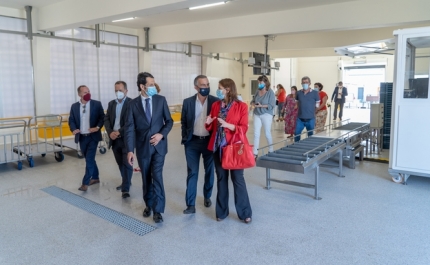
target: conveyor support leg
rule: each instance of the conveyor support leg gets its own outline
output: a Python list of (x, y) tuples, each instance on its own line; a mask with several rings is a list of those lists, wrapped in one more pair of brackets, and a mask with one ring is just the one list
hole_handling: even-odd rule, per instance
[(317, 200), (321, 200), (321, 199), (318, 195), (318, 181), (319, 171), (319, 167), (318, 165), (315, 169), (315, 195), (314, 199)]
[(266, 185), (265, 189), (269, 190), (270, 188), (270, 168), (266, 168)]

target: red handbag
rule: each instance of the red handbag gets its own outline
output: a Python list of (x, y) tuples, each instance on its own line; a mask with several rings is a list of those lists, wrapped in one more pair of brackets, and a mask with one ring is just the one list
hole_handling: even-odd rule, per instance
[[(222, 168), (228, 170), (232, 170), (250, 168), (255, 166), (255, 159), (253, 154), (252, 145), (249, 145), (247, 140), (239, 126), (236, 133), (233, 136), (231, 143), (222, 149), (222, 158), (221, 165), (222, 163)], [(235, 142), (237, 135), (239, 137), (239, 141)]]

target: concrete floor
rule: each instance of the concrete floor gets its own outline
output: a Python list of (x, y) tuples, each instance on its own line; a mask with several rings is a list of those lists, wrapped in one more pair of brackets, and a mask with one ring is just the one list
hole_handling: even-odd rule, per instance
[[(220, 223), (215, 220), (214, 205), (209, 208), (203, 207), (202, 178), (198, 182), (197, 214), (184, 216), (186, 168), (183, 148), (180, 144), (180, 125), (176, 124), (169, 135), (169, 150), (164, 169), (164, 179), (167, 201), (163, 224), (156, 226), (151, 218), (142, 218), (143, 206), (140, 175), (135, 173), (132, 181), (131, 198), (122, 199), (115, 187), (120, 184), (120, 178), (111, 150), (103, 155), (98, 153), (96, 158), (100, 171), (101, 183), (90, 187), (86, 194), (78, 191), (84, 169), (85, 162), (77, 158), (74, 151), (65, 151), (65, 161), (57, 163), (52, 154), (35, 158), (35, 168), (29, 168), (26, 162), (22, 171), (17, 171), (15, 163), (0, 165), (0, 264), (218, 264), (430, 264), (430, 230), (427, 226), (430, 219), (429, 178), (411, 177), (407, 186), (393, 183), (386, 164), (358, 161), (354, 170), (344, 167), (345, 178), (337, 178), (335, 169), (321, 168), (320, 187), (320, 201), (313, 200), (313, 190), (273, 183), (271, 190), (265, 190), (265, 170), (261, 168), (246, 169), (245, 173), (253, 214), (253, 222), (248, 225), (237, 219), (233, 198), (230, 196), (230, 216)], [(66, 203), (40, 190), (52, 184), (157, 227), (152, 233), (140, 236)], [(313, 182), (313, 174), (304, 175), (273, 170), (272, 177)], [(275, 141), (285, 139), (281, 125), (274, 123), (272, 130)], [(247, 137), (252, 141), (252, 125)], [(211, 198), (215, 201), (216, 187)], [(260, 146), (265, 145), (264, 134)]]

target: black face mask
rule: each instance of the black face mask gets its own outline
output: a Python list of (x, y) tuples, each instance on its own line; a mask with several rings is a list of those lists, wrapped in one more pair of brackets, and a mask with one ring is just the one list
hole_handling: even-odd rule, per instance
[(199, 93), (203, 96), (208, 96), (210, 92), (210, 88), (209, 87), (207, 88), (201, 88), (199, 89)]

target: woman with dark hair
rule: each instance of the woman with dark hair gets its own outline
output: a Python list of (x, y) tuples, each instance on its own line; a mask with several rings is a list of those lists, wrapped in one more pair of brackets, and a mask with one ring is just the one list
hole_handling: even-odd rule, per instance
[(275, 121), (283, 121), (284, 117), (281, 115), (282, 111), (286, 98), (286, 91), (282, 85), (278, 83), (277, 87), (277, 91), (275, 95), (278, 102), (278, 110), (277, 108), (278, 115), (278, 119)]
[(285, 134), (291, 134), (287, 137), (289, 138), (293, 137), (295, 130), (296, 126), (296, 122), (298, 114), (298, 110), (296, 100), (297, 87), (292, 85), (291, 89), (291, 93), (286, 97), (285, 103), (283, 109), (285, 124)]
[(259, 156), (258, 155), (258, 151), (260, 138), (261, 127), (263, 126), (265, 133), (266, 139), (269, 146), (269, 152), (273, 152), (273, 143), (271, 133), (271, 126), (274, 114), (273, 110), (275, 107), (275, 95), (272, 89), (270, 89), (270, 82), (267, 76), (263, 75), (258, 78), (258, 90), (250, 103), (252, 108), (254, 109), (254, 141), (253, 152), (255, 157)]
[(315, 83), (314, 85), (314, 89), (319, 92), (319, 96), (321, 101), (321, 103), (317, 109), (316, 110), (316, 116), (315, 133), (319, 133), (319, 132), (323, 131), (326, 123), (327, 115), (327, 110), (326, 103), (328, 99), (328, 97), (326, 93), (322, 91), (324, 86), (320, 83)]
[(235, 207), (239, 218), (246, 223), (250, 223), (252, 219), (252, 210), (250, 204), (244, 176), (244, 169), (232, 170), (227, 170), (222, 167), (222, 148), (231, 143), (233, 136), (236, 132), (243, 134), (247, 145), (246, 133), (248, 128), (248, 113), (246, 104), (238, 100), (236, 86), (233, 80), (228, 78), (219, 81), (219, 88), (217, 91), (217, 95), (220, 101), (213, 103), (210, 114), (207, 118), (206, 125), (206, 129), (211, 133), (208, 149), (214, 152), (214, 162), (217, 179), (217, 189), (216, 216), (217, 220), (221, 221), (229, 215), (229, 203), (228, 178), (230, 174), (233, 183)]

